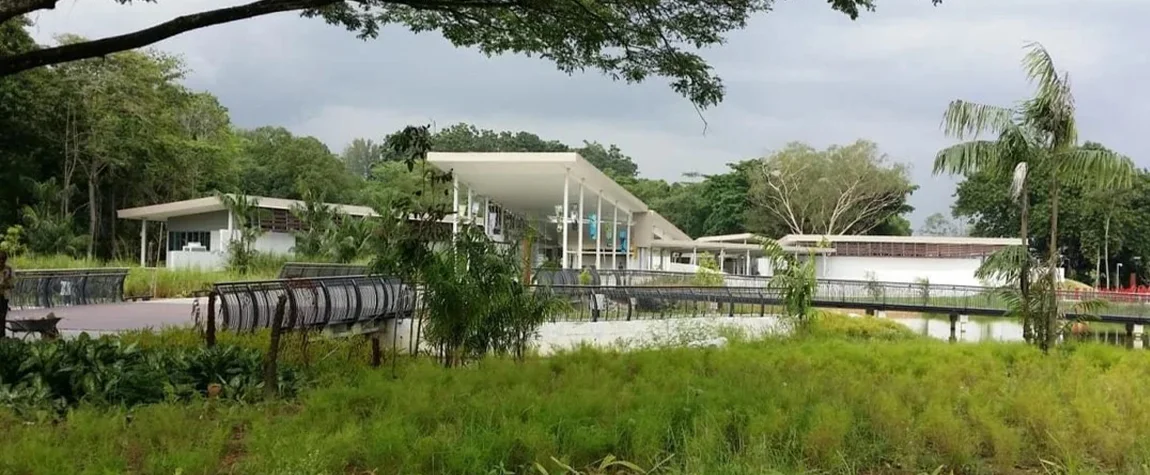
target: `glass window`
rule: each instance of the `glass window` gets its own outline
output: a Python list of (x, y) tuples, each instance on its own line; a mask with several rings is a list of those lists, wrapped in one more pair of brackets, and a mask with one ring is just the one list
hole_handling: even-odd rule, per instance
[(181, 251), (187, 244), (195, 242), (200, 244), (207, 250), (211, 251), (211, 245), (210, 232), (204, 231), (170, 231), (168, 234), (168, 251)]

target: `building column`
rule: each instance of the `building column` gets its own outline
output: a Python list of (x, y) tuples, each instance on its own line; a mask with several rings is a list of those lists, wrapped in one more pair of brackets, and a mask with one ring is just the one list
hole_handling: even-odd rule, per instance
[(614, 205), (613, 218), (611, 230), (612, 230), (611, 240), (612, 246), (612, 270), (617, 269), (618, 243), (618, 201), (614, 201)]
[(146, 267), (147, 238), (147, 228), (148, 220), (145, 219), (141, 221), (140, 241), (141, 239), (140, 250), (140, 267)]
[(691, 264), (694, 265), (698, 265), (698, 256), (697, 247), (693, 248), (692, 249)]
[(570, 170), (567, 169), (564, 176), (564, 180), (562, 200), (562, 212), (560, 213), (562, 249), (561, 268), (565, 269), (569, 268), (568, 259), (568, 250), (569, 246), (568, 241), (568, 224), (569, 202), (569, 180)]
[(725, 249), (720, 249), (718, 264), (720, 273), (725, 271)]
[(602, 189), (597, 194), (596, 225), (596, 253), (595, 266), (597, 270), (601, 269), (602, 263), (601, 261), (602, 257), (602, 236), (603, 232), (602, 219)]
[(576, 268), (583, 269), (584, 231), (584, 191), (585, 185), (584, 180), (581, 180), (579, 186), (578, 212), (577, 231), (578, 229), (577, 245)]
[(468, 225), (474, 225), (474, 198), (473, 191), (470, 186), (468, 186), (467, 199), (467, 210), (466, 214), (468, 219)]
[(453, 237), (458, 234), (459, 228), (459, 223), (461, 216), (459, 207), (460, 203), (459, 198), (459, 184), (457, 176), (453, 176), (453, 214), (452, 231)]
[(627, 218), (626, 245), (624, 251), (625, 268), (630, 269), (630, 248), (634, 245), (632, 235), (633, 213), (628, 210)]
[(491, 231), (491, 222), (492, 220), (490, 216), (490, 198), (485, 197), (484, 201), (484, 205), (481, 213), (481, 217), (485, 233), (489, 238), (493, 238)]
[(749, 250), (747, 250), (746, 253), (746, 270), (745, 268), (746, 273), (745, 275), (749, 276), (753, 275), (752, 268), (751, 254)]

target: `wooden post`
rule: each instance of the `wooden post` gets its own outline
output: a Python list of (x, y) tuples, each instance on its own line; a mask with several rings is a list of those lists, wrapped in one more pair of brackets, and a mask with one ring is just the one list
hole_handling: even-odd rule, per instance
[(368, 336), (370, 340), (371, 348), (371, 367), (379, 367), (381, 364), (381, 348), (380, 344), (379, 333), (376, 332), (369, 335)]
[(215, 311), (217, 295), (214, 291), (209, 293), (208, 304), (207, 318), (205, 334), (206, 344), (208, 348), (216, 346), (216, 323), (215, 319), (216, 315)]
[(265, 396), (269, 399), (274, 398), (277, 393), (278, 380), (277, 373), (277, 361), (283, 322), (287, 299), (286, 295), (281, 295), (278, 300), (272, 323), (269, 349), (265, 359), (264, 372)]
[(950, 325), (949, 330), (949, 342), (953, 343), (957, 341), (956, 330), (956, 326), (959, 316), (953, 313), (949, 315), (949, 321)]

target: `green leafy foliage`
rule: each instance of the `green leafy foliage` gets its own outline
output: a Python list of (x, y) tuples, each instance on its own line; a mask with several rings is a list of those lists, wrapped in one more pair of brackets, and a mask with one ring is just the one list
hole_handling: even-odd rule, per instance
[(228, 260), (228, 266), (232, 270), (241, 274), (247, 274), (251, 272), (259, 254), (254, 248), (255, 242), (262, 233), (259, 223), (259, 216), (262, 211), (255, 199), (243, 194), (236, 195), (216, 193), (218, 198), (230, 214), (233, 224), (233, 235), (228, 237), (231, 241), (227, 244)]
[(800, 326), (808, 324), (813, 307), (813, 301), (818, 285), (816, 277), (815, 263), (815, 254), (810, 254), (801, 257), (794, 253), (786, 251), (777, 241), (767, 239), (761, 239), (764, 253), (770, 264), (773, 272), (772, 276), (768, 283), (768, 289), (779, 293), (783, 302), (786, 316), (797, 320)]
[(724, 277), (714, 256), (708, 251), (698, 255), (698, 267), (692, 281), (692, 285), (699, 286), (713, 287), (722, 286), (724, 283)]
[(906, 165), (892, 161), (873, 143), (861, 140), (845, 146), (833, 146), (821, 151), (803, 143), (792, 143), (778, 151), (749, 165), (748, 177), (750, 185), (748, 197), (754, 213), (770, 217), (790, 234), (865, 234), (908, 210), (906, 199), (917, 187), (911, 183)]
[[(211, 348), (154, 348), (144, 349), (111, 337), (91, 338), (84, 334), (73, 340), (42, 341), (30, 342), (13, 339), (0, 339), (0, 405), (21, 410), (47, 409), (61, 411), (78, 404), (113, 405), (131, 406), (174, 400), (185, 400), (205, 395), (209, 384), (220, 384), (222, 397), (242, 401), (255, 401), (262, 397), (262, 356), (260, 352), (235, 346), (221, 345)], [(296, 373), (288, 367), (279, 373), (280, 390), (290, 394), (297, 389)]]

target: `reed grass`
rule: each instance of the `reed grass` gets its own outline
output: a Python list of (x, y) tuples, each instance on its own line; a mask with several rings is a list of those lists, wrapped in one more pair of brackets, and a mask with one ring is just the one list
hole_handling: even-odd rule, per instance
[[(843, 473), (1143, 473), (1150, 464), (1150, 438), (1142, 437), (1150, 419), (1144, 396), (1150, 389), (1150, 354), (1101, 345), (1064, 345), (1047, 356), (1023, 344), (948, 344), (914, 336), (886, 319), (823, 316), (798, 337), (732, 341), (725, 349), (656, 348), (621, 351), (583, 348), (519, 362), (491, 357), (463, 368), (445, 369), (425, 359), (398, 359), (396, 370), (367, 368), (363, 340), (328, 341), (311, 346), (310, 361), (341, 361), (313, 371), (342, 373), (303, 392), (299, 399), (244, 406), (211, 402), (157, 404), (133, 410), (79, 408), (59, 422), (23, 421), (0, 410), (0, 473), (406, 473), (465, 474), (534, 473), (534, 462), (556, 468), (551, 457), (576, 468), (591, 465), (609, 455), (649, 468), (668, 458), (660, 474)], [(198, 345), (191, 333), (129, 334), (140, 345)], [(263, 335), (221, 335), (221, 341), (261, 346)]]

